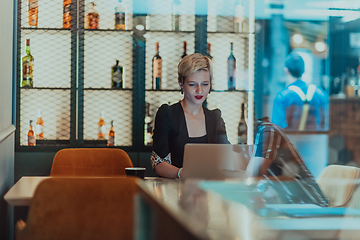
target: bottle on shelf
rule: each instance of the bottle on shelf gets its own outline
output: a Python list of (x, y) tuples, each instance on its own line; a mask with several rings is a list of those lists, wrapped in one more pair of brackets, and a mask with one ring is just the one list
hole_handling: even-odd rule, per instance
[(359, 60), (358, 64), (359, 62), (357, 69), (357, 85), (358, 87), (357, 96), (360, 96), (360, 58), (359, 56)]
[(111, 126), (109, 131), (108, 136), (107, 146), (114, 146), (115, 140), (115, 134), (113, 124), (113, 122), (115, 121), (111, 120)]
[(23, 74), (22, 87), (31, 88), (33, 87), (33, 72), (34, 62), (34, 58), (31, 54), (30, 49), (30, 39), (26, 39), (26, 54), (22, 59)]
[(207, 50), (206, 55), (211, 61), (212, 62), (213, 74), (212, 84), (211, 84), (210, 88), (211, 92), (213, 90), (214, 78), (215, 73), (214, 62), (213, 57), (211, 55), (211, 44), (209, 43), (207, 43)]
[(66, 29), (70, 29), (71, 27), (71, 0), (63, 0), (63, 28)]
[(36, 135), (36, 139), (44, 139), (44, 122), (42, 118), (42, 114), (41, 110), (38, 110), (38, 117), (35, 128)]
[(247, 144), (247, 124), (245, 120), (245, 105), (246, 104), (242, 103), (241, 108), (241, 116), (240, 121), (238, 125), (238, 144)]
[(29, 0), (28, 20), (29, 26), (32, 27), (37, 27), (38, 25), (38, 0)]
[(236, 88), (236, 58), (234, 57), (233, 50), (233, 41), (231, 44), (231, 51), (230, 56), (229, 56), (227, 61), (228, 73), (228, 89), (229, 91), (237, 89)]
[(30, 120), (29, 121), (29, 130), (27, 134), (28, 138), (28, 146), (35, 146), (36, 143), (35, 136), (32, 125), (32, 122), (34, 121)]
[(355, 92), (357, 89), (355, 73), (355, 71), (354, 69), (350, 69), (350, 73), (348, 70), (347, 77), (347, 83), (345, 88), (347, 97), (353, 97), (355, 96)]
[(159, 54), (159, 44), (160, 43), (156, 42), (156, 53), (152, 59), (152, 89), (160, 90), (161, 88), (162, 66), (162, 59), (160, 55)]
[(116, 7), (115, 8), (115, 29), (124, 30), (125, 30), (125, 9), (123, 5), (122, 0), (118, 0), (118, 3)]
[(122, 89), (123, 87), (123, 68), (120, 64), (119, 66), (119, 60), (116, 60), (116, 64), (113, 66), (112, 67), (111, 85), (111, 88), (116, 89)]
[(172, 30), (175, 31), (180, 31), (180, 12), (181, 4), (180, 0), (173, 0), (171, 8), (172, 18)]
[(181, 57), (181, 59), (185, 57), (187, 54), (187, 43), (185, 40), (183, 43), (183, 53)]
[(150, 116), (150, 104), (148, 103), (146, 103), (146, 112), (144, 122), (145, 122), (144, 131), (144, 144), (147, 145), (152, 145), (152, 128), (151, 124), (152, 122), (152, 118)]
[(212, 61), (213, 57), (211, 55), (211, 43), (207, 43), (207, 49), (206, 56), (210, 58)]
[(88, 13), (86, 17), (86, 28), (89, 29), (99, 29), (99, 15), (95, 9), (96, 4), (94, 3), (96, 2), (91, 2), (91, 9)]
[(244, 6), (242, 0), (236, 0), (234, 19), (234, 32), (237, 33), (242, 32), (242, 25), (244, 18)]
[(106, 131), (105, 126), (104, 115), (104, 111), (101, 111), (100, 116), (100, 118), (98, 124), (98, 140), (105, 140), (106, 138), (105, 139)]

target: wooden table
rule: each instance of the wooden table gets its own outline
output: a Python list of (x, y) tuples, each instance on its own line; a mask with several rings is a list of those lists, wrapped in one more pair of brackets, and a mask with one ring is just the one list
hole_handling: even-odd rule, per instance
[[(269, 218), (260, 217), (239, 202), (227, 200), (213, 191), (203, 190), (199, 181), (189, 179), (184, 181), (159, 178), (147, 178), (143, 181), (139, 181), (139, 195), (136, 199), (137, 219), (136, 239), (206, 239), (236, 240), (241, 239), (315, 239), (357, 239), (360, 234), (360, 218), (352, 217), (328, 217), (296, 218), (281, 216)], [(8, 192), (4, 197), (8, 204), (16, 206), (28, 206), (38, 184), (47, 177), (22, 177)], [(234, 192), (234, 194), (241, 194), (241, 192)]]
[[(253, 239), (282, 239), (286, 240), (291, 239), (359, 239), (360, 233), (360, 218), (347, 216), (343, 217), (310, 217), (298, 218), (285, 216), (267, 217), (261, 217), (239, 202), (231, 201), (224, 199), (224, 197), (212, 191), (204, 190), (200, 187), (201, 183), (190, 179), (183, 181), (164, 179), (155, 179), (155, 180), (139, 182), (140, 192), (140, 209), (147, 214), (140, 215), (145, 219), (140, 220), (139, 226), (143, 229), (148, 227), (146, 237), (138, 236), (138, 239), (208, 239), (235, 240), (242, 239), (246, 240)], [(247, 179), (248, 183), (254, 183), (255, 179)], [(234, 191), (233, 194), (241, 194), (243, 193)]]
[(10, 205), (15, 206), (29, 206), (30, 204), (36, 188), (40, 182), (49, 177), (22, 177), (21, 179), (17, 181), (11, 189), (5, 194), (4, 198), (6, 202)]

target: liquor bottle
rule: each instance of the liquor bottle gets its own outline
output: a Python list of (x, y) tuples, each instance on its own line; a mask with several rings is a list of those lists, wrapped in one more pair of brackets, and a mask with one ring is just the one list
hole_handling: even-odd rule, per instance
[(150, 116), (150, 104), (148, 103), (146, 103), (146, 111), (145, 118), (144, 123), (145, 121), (144, 132), (144, 144), (147, 145), (152, 145), (152, 126), (151, 128), (152, 118)]
[(209, 43), (207, 43), (207, 49), (206, 56), (210, 58), (212, 61), (213, 57), (211, 55), (211, 44)]
[(187, 54), (187, 43), (185, 40), (183, 43), (183, 53), (181, 57), (181, 59), (185, 57)]
[(172, 11), (171, 9), (172, 15), (172, 30), (175, 31), (180, 31), (180, 7), (181, 3), (180, 0), (173, 0), (172, 5)]
[(38, 0), (29, 0), (28, 20), (30, 28), (31, 27), (37, 27), (38, 25)]
[(101, 111), (100, 118), (98, 124), (98, 140), (105, 140), (106, 131), (105, 126), (104, 115), (104, 111)]
[(42, 115), (41, 110), (38, 110), (38, 117), (35, 128), (36, 138), (37, 139), (44, 139), (44, 122), (42, 118)]
[(30, 39), (26, 39), (26, 56), (23, 57), (22, 60), (23, 74), (22, 87), (30, 88), (33, 87), (33, 76), (34, 58), (30, 52)]
[(113, 66), (112, 67), (111, 85), (111, 88), (116, 89), (122, 89), (123, 87), (123, 67), (119, 65), (119, 60), (116, 60), (116, 64)]
[(125, 9), (122, 3), (122, 0), (118, 0), (118, 3), (116, 7), (115, 8), (115, 29), (118, 29), (125, 30)]
[(227, 66), (228, 64), (228, 89), (229, 91), (237, 89), (236, 88), (236, 75), (235, 77), (236, 71), (236, 58), (234, 57), (233, 50), (233, 43), (231, 43), (231, 50), (230, 57), (229, 55), (227, 62), (228, 60)]
[(108, 139), (107, 146), (114, 146), (115, 138), (115, 134), (113, 124), (114, 121), (112, 119), (111, 124), (110, 130), (108, 134)]
[(99, 29), (99, 15), (96, 11), (95, 8), (96, 4), (93, 2), (91, 2), (91, 11), (87, 14), (86, 19), (86, 28), (89, 29)]
[(236, 0), (235, 10), (234, 19), (234, 32), (237, 33), (242, 32), (242, 26), (244, 15), (244, 7), (242, 1), (243, 0)]
[(238, 127), (238, 144), (247, 144), (247, 124), (245, 120), (245, 105), (246, 104), (242, 103), (241, 108), (241, 118)]
[(213, 89), (214, 81), (215, 70), (214, 65), (214, 61), (212, 56), (211, 55), (211, 44), (209, 43), (207, 43), (207, 49), (206, 56), (211, 60), (212, 64), (213, 72), (213, 76), (212, 83), (210, 87), (210, 91), (214, 90)]
[(30, 120), (29, 123), (29, 130), (27, 135), (28, 137), (28, 146), (35, 146), (36, 141), (35, 138), (34, 132), (32, 126), (32, 120)]
[(156, 42), (156, 53), (152, 59), (152, 89), (156, 89), (157, 90), (161, 89), (161, 85), (162, 67), (162, 59), (160, 55), (159, 54), (159, 44), (160, 43)]
[(350, 71), (347, 71), (347, 83), (345, 89), (347, 97), (353, 97), (355, 96), (356, 86), (356, 82), (355, 71), (354, 69), (350, 69)]
[(71, 0), (63, 0), (63, 28), (68, 29), (72, 28), (71, 27)]

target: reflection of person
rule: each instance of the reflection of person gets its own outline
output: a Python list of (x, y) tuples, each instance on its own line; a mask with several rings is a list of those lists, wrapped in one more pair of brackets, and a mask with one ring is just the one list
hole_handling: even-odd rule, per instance
[[(285, 129), (290, 130), (324, 130), (325, 116), (324, 112), (327, 101), (327, 94), (321, 89), (312, 84), (308, 86), (301, 78), (305, 70), (305, 63), (301, 56), (295, 53), (291, 53), (287, 58), (285, 65), (285, 70), (288, 80), (289, 85), (278, 93), (275, 98), (274, 101), (272, 117), (272, 122)], [(302, 117), (304, 121), (301, 121)]]
[(159, 176), (171, 178), (181, 178), (182, 174), (182, 170), (184, 147), (186, 143), (229, 143), (226, 134), (225, 124), (221, 116), (220, 110), (216, 109), (211, 111), (202, 106), (210, 91), (212, 76), (213, 76), (211, 62), (209, 58), (197, 53), (194, 53), (183, 58), (178, 66), (178, 82), (184, 96), (182, 100), (170, 106), (165, 104), (159, 108), (155, 118), (155, 122), (153, 138), (153, 149), (151, 159), (152, 167)]
[(273, 188), (278, 191), (279, 195), (282, 196), (285, 203), (308, 203), (317, 204), (323, 206), (327, 206), (327, 200), (322, 193), (311, 173), (305, 165), (301, 157), (283, 130), (278, 126), (269, 122), (264, 122), (259, 126), (255, 141), (254, 157), (252, 157), (247, 167), (246, 171), (248, 175), (253, 177), (262, 176), (269, 180)]

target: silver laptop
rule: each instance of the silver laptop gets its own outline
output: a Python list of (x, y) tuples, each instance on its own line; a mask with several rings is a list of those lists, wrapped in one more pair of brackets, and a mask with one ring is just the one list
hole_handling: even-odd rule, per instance
[(245, 171), (248, 163), (252, 155), (253, 145), (242, 145), (220, 144), (186, 144), (184, 150), (183, 173), (183, 178), (217, 179), (234, 178), (242, 178), (246, 177)]

